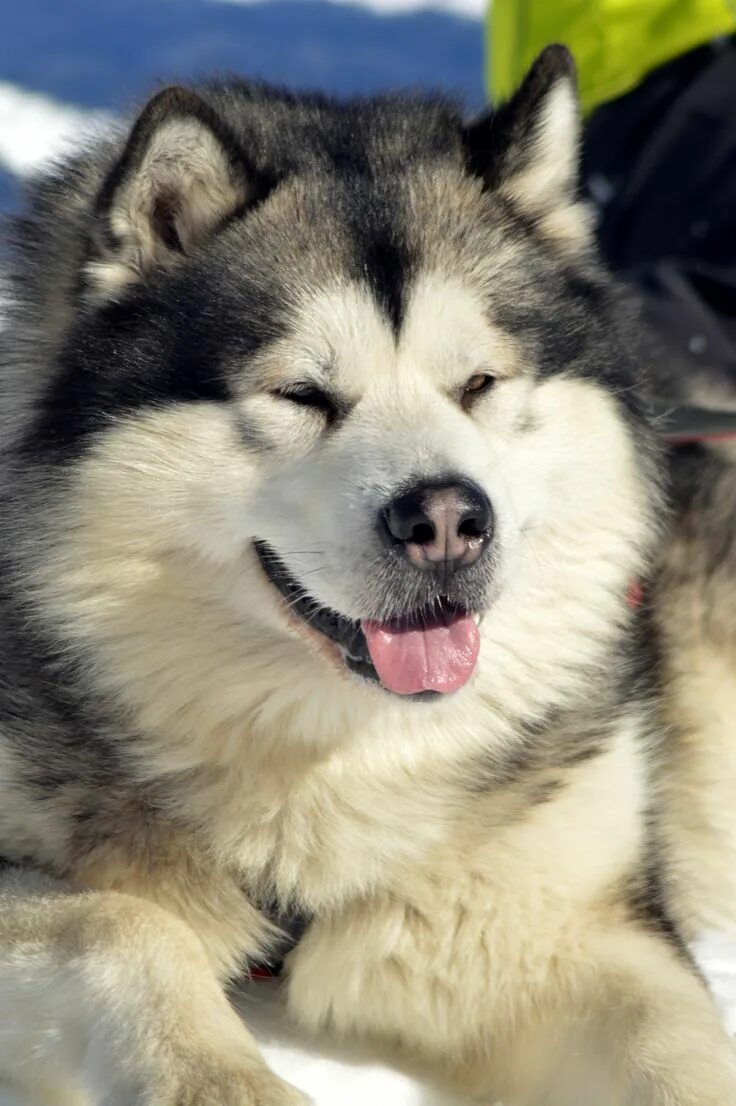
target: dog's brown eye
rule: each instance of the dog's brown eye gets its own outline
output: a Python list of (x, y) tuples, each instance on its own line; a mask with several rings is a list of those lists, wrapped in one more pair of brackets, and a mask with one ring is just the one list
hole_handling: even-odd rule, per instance
[(467, 410), (478, 397), (489, 390), (492, 386), (494, 382), (494, 378), (488, 374), (478, 373), (469, 378), (464, 387), (462, 395), (462, 405)]
[(336, 405), (329, 395), (312, 385), (305, 383), (297, 383), (276, 390), (274, 394), (297, 405), (315, 409), (324, 415), (328, 420), (332, 420), (336, 414)]

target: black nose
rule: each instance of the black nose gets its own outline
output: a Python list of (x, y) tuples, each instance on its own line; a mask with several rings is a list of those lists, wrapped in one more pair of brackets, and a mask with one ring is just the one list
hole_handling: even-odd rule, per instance
[(419, 483), (392, 501), (382, 512), (383, 524), (391, 540), (402, 545), (408, 557), (417, 568), (433, 569), (440, 565), (453, 571), (472, 565), (477, 561), (490, 543), (493, 529), (493, 512), (490, 500), (474, 482), (462, 480), (457, 482)]

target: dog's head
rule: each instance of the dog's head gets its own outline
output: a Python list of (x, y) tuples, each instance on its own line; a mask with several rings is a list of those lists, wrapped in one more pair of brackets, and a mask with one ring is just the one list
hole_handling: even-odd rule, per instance
[(236, 85), (163, 92), (147, 105), (94, 200), (79, 305), (36, 439), (72, 458), (78, 484), (73, 527), (79, 580), (78, 617), (117, 617), (136, 596), (126, 630), (133, 640), (148, 619), (168, 621), (173, 666), (181, 642), (207, 626), (248, 644), (253, 664), (274, 662), (280, 683), (303, 674), (420, 698), (459, 690), (484, 668), (489, 673), (535, 658), (571, 668), (625, 607), (626, 583), (639, 569), (651, 518), (647, 430), (637, 408), (636, 378), (617, 294), (593, 257), (591, 222), (576, 193), (579, 120), (572, 66), (566, 50), (552, 46), (540, 57), (514, 99), (468, 125), (440, 100), (384, 99), (341, 105)]

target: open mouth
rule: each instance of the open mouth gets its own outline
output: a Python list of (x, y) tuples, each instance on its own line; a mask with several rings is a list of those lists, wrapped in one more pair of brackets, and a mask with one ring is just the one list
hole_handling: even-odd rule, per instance
[(475, 670), (480, 644), (477, 614), (460, 608), (441, 594), (427, 608), (402, 613), (387, 621), (364, 619), (356, 622), (320, 604), (289, 571), (273, 549), (258, 539), (254, 544), (261, 565), (269, 580), (287, 602), (291, 615), (300, 620), (309, 631), (319, 635), (336, 647), (345, 668), (363, 679), (379, 684), (397, 695), (423, 697), (454, 692), (466, 684)]

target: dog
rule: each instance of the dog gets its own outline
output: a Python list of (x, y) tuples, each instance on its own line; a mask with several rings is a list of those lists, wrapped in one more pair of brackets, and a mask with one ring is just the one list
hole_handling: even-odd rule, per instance
[[(15, 226), (2, 354), (2, 583), (0, 713), (0, 1078), (41, 1102), (89, 1101), (116, 1106), (295, 1106), (306, 1098), (271, 1072), (227, 999), (228, 982), (282, 956), (289, 1014), (306, 1030), (367, 1038), (480, 1103), (717, 1106), (736, 1102), (736, 1055), (686, 948), (707, 867), (683, 797), (706, 710), (691, 657), (700, 646), (676, 596), (702, 584), (697, 527), (668, 533), (669, 468), (655, 429), (630, 301), (597, 260), (590, 212), (577, 193), (579, 121), (573, 64), (564, 47), (548, 47), (509, 103), (469, 121), (446, 99), (401, 95), (343, 102), (233, 80), (159, 91), (127, 132), (103, 137), (37, 181)], [(732, 696), (728, 656), (712, 641), (700, 659), (704, 699)], [(722, 765), (707, 750), (728, 745), (725, 715), (696, 754), (723, 793)], [(727, 556), (720, 556), (718, 585), (733, 602)], [(647, 600), (638, 612), (626, 599), (641, 584)]]

